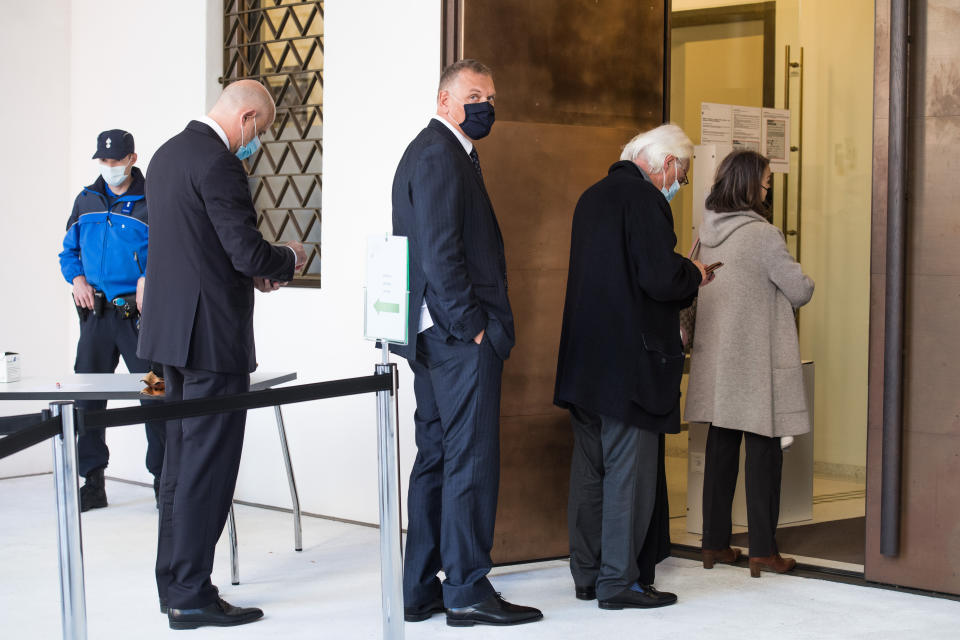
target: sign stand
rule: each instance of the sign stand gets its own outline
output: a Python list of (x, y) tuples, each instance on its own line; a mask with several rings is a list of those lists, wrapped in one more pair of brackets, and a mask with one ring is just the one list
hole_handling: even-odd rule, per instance
[(381, 580), (383, 631), (382, 637), (386, 640), (404, 640), (402, 576), (401, 513), (397, 433), (398, 415), (397, 395), (398, 385), (397, 365), (389, 362), (388, 349), (383, 345), (383, 363), (375, 366), (376, 374), (390, 374), (392, 378), (391, 390), (377, 392), (378, 456), (380, 466), (379, 481), (379, 501)]

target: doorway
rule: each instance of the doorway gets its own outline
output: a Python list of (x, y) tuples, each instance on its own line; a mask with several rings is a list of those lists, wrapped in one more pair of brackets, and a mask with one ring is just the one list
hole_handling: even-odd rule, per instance
[[(674, 0), (671, 15), (670, 76), (670, 119), (682, 127), (696, 145), (700, 143), (700, 104), (707, 102), (791, 110), (790, 171), (775, 181), (774, 222), (785, 231), (789, 249), (816, 283), (814, 298), (799, 314), (801, 358), (814, 362), (812, 456), (812, 517), (782, 523), (778, 538), (781, 552), (807, 564), (863, 573), (867, 421), (867, 391), (871, 216), (874, 2), (870, 0), (839, 3), (822, 0), (781, 0), (740, 4), (727, 0)], [(700, 548), (700, 536), (690, 512), (696, 497), (688, 494), (690, 430), (667, 439), (667, 463), (672, 539), (677, 544)], [(691, 195), (682, 193), (672, 203), (680, 251), (688, 250), (693, 240)], [(746, 547), (745, 526), (735, 527), (734, 544)]]

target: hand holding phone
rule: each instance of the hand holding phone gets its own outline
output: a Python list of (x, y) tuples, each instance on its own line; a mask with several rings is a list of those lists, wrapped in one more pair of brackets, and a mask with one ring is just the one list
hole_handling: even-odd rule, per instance
[(717, 270), (725, 264), (722, 262), (716, 262), (705, 267), (706, 273), (710, 274)]

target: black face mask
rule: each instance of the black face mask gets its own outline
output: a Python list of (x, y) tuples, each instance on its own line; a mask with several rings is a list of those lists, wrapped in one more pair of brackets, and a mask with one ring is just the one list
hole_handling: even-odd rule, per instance
[(772, 177), (771, 180), (771, 185), (767, 192), (766, 196), (762, 202), (764, 211), (762, 214), (768, 221), (773, 222), (773, 207), (774, 203), (773, 198), (773, 192)]
[(489, 102), (480, 102), (478, 103), (464, 103), (465, 120), (460, 123), (460, 127), (465, 134), (471, 139), (476, 140), (483, 138), (489, 134), (495, 121), (494, 105)]

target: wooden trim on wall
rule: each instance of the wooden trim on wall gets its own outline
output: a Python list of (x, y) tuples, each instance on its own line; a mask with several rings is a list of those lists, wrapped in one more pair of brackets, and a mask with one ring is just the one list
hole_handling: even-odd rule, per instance
[(442, 45), (441, 70), (450, 64), (460, 59), (462, 48), (462, 30), (463, 0), (441, 0), (441, 29)]
[(670, 117), (671, 69), (672, 55), (671, 57), (673, 16), (672, 9), (672, 0), (665, 0), (664, 5), (664, 27), (663, 72), (663, 112), (662, 119), (664, 123), (670, 122)]

